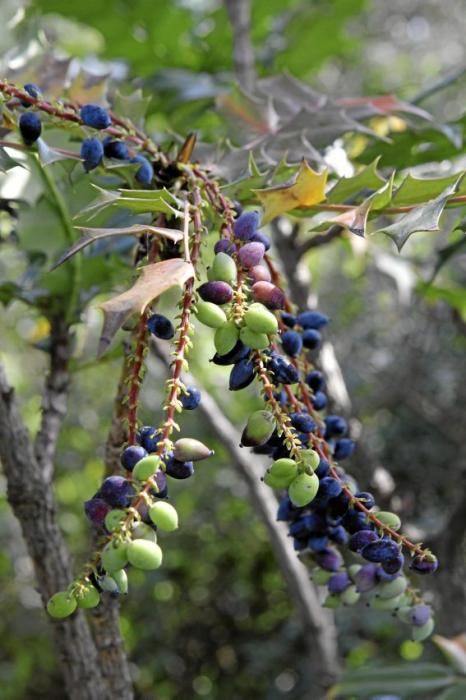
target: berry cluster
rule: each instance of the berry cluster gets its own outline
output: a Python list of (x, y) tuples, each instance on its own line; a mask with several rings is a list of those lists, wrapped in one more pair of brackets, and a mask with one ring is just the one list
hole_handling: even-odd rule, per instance
[[(186, 479), (194, 474), (194, 463), (213, 454), (205, 445), (191, 438), (172, 439), (172, 432), (179, 429), (173, 417), (177, 411), (196, 409), (201, 399), (198, 389), (184, 386), (181, 378), (191, 340), (191, 313), (195, 313), (199, 322), (214, 330), (214, 364), (230, 366), (229, 389), (238, 392), (257, 381), (265, 406), (249, 416), (242, 434), (242, 444), (272, 459), (263, 477), (264, 484), (281, 491), (278, 520), (289, 522), (289, 534), (301, 560), (311, 563), (313, 581), (328, 588), (326, 606), (352, 605), (361, 600), (375, 609), (389, 610), (411, 626), (413, 639), (424, 640), (434, 627), (430, 606), (424, 604), (404, 574), (405, 563), (417, 574), (433, 573), (439, 565), (433, 553), (398, 533), (402, 523), (394, 513), (378, 511), (371, 493), (360, 490), (354, 478), (340, 465), (356, 448), (343, 417), (324, 413), (327, 406), (324, 375), (314, 364), (329, 318), (314, 309), (295, 314), (268, 253), (271, 241), (260, 229), (260, 215), (254, 211), (244, 211), (223, 195), (217, 182), (197, 166), (184, 162), (168, 162), (149, 139), (126, 121), (118, 120), (98, 105), (53, 104), (42, 101), (39, 88), (29, 83), (21, 90), (2, 81), (1, 89), (20, 111), (19, 130), (25, 146), (31, 146), (42, 136), (41, 112), (106, 134), (102, 140), (93, 135), (83, 139), (80, 153), (86, 172), (106, 164), (105, 158), (136, 164), (135, 180), (147, 188), (154, 179), (153, 164), (141, 151), (164, 163), (178, 194), (185, 196), (185, 252), (197, 275), (202, 232), (201, 210), (208, 207), (220, 220), (220, 237), (215, 244), (213, 261), (205, 281), (194, 290), (194, 277), (184, 284), (177, 330), (168, 318), (158, 313), (144, 312), (134, 333), (134, 349), (128, 367), (127, 427), (128, 440), (120, 457), (124, 474), (109, 475), (85, 506), (85, 513), (103, 537), (102, 545), (68, 590), (56, 593), (46, 606), (53, 617), (68, 617), (77, 607), (88, 608), (97, 605), (104, 590), (119, 595), (128, 591), (126, 568), (157, 569), (162, 563), (162, 551), (156, 539), (161, 531), (174, 531), (178, 525), (177, 512), (167, 499), (169, 478)], [(138, 424), (138, 399), (149, 335), (174, 343), (163, 420), (159, 427)], [(178, 256), (180, 251), (158, 250), (151, 238), (147, 262)]]
[[(135, 173), (135, 180), (144, 187), (150, 186), (154, 176), (154, 167), (147, 157), (129, 147), (124, 140), (108, 135), (102, 140), (94, 136), (90, 136), (82, 140), (80, 154), (86, 172), (93, 170), (103, 163), (103, 158), (118, 160), (139, 165)], [(41, 119), (37, 112), (30, 111), (31, 103), (21, 98), (20, 103), (27, 111), (20, 115), (18, 126), (25, 146), (31, 146), (40, 138), (42, 131), (42, 124)], [(99, 105), (90, 103), (76, 109), (76, 115), (83, 126), (99, 131), (106, 130), (112, 126), (112, 119), (109, 113)], [(40, 88), (33, 84), (27, 84), (23, 86), (23, 90), (34, 99), (40, 98)]]

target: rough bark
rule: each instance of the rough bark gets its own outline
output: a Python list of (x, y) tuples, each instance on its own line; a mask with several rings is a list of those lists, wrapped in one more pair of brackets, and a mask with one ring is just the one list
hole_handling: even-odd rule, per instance
[[(9, 502), (20, 523), (27, 548), (33, 562), (38, 588), (44, 604), (54, 592), (65, 589), (72, 579), (72, 570), (68, 551), (56, 521), (56, 507), (51, 480), (53, 471), (47, 463), (39, 464), (34, 453), (30, 438), (21, 418), (15, 398), (14, 391), (9, 384), (4, 369), (0, 365), (0, 456), (6, 476)], [(61, 621), (51, 621), (67, 695), (72, 700), (101, 700), (109, 697), (99, 665), (97, 653), (84, 613), (80, 610), (68, 619)], [(55, 419), (52, 415), (61, 401), (53, 402), (55, 408), (48, 416), (46, 408), (41, 441), (45, 439), (47, 423), (55, 427)], [(54, 451), (47, 449), (47, 454), (52, 455)]]

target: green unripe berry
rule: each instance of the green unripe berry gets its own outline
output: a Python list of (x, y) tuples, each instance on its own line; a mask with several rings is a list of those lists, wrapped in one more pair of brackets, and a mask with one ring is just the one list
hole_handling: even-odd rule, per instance
[(320, 457), (316, 450), (310, 449), (306, 449), (301, 451), (300, 455), (301, 459), (300, 465), (303, 464), (306, 469), (313, 471), (318, 468), (320, 461)]
[(241, 329), (240, 334), (240, 339), (244, 344), (253, 349), (261, 350), (267, 348), (270, 343), (268, 337), (265, 333), (258, 333), (253, 331), (246, 326)]
[(385, 511), (381, 511), (376, 514), (377, 518), (386, 526), (396, 531), (398, 531), (401, 527), (401, 521), (399, 517), (394, 513)]
[(137, 568), (145, 570), (151, 570), (159, 568), (162, 562), (162, 549), (155, 543), (147, 540), (137, 539), (129, 543), (127, 547), (128, 562)]
[(97, 607), (100, 601), (100, 595), (96, 588), (91, 584), (89, 583), (80, 588), (75, 595), (78, 607), (86, 609)]
[(244, 316), (244, 321), (249, 329), (257, 333), (263, 333), (268, 335), (277, 333), (278, 325), (277, 319), (274, 314), (269, 311), (265, 306), (257, 302), (250, 305)]
[(47, 611), (49, 615), (55, 618), (62, 619), (71, 615), (77, 609), (77, 602), (75, 598), (66, 591), (60, 591), (51, 596), (47, 604)]
[(133, 526), (132, 533), (132, 539), (145, 539), (153, 542), (157, 542), (157, 536), (155, 531), (148, 523), (140, 522)]
[(121, 594), (128, 594), (128, 579), (126, 571), (122, 569), (112, 572), (112, 578), (115, 582), (118, 588), (118, 592)]
[(242, 434), (241, 443), (245, 446), (255, 446), (264, 445), (271, 436), (276, 426), (275, 418), (271, 412), (266, 410), (257, 410), (249, 416), (247, 424)]
[(200, 322), (209, 327), (214, 328), (221, 328), (227, 321), (226, 313), (218, 306), (211, 302), (199, 301), (197, 304), (197, 317)]
[(353, 564), (348, 567), (348, 574), (350, 578), (354, 581), (356, 575), (362, 567), (358, 564)]
[(399, 595), (389, 598), (383, 598), (373, 597), (370, 603), (371, 607), (380, 610), (387, 610), (385, 611), (395, 610), (403, 604), (403, 596)]
[(314, 567), (310, 573), (312, 581), (317, 585), (321, 586), (326, 585), (333, 574), (332, 572), (326, 571), (318, 567)]
[(234, 322), (228, 322), (215, 330), (214, 341), (215, 349), (219, 355), (224, 355), (231, 351), (235, 346), (239, 338), (239, 330)]
[(298, 467), (295, 461), (289, 458), (279, 458), (272, 463), (269, 470), (272, 475), (279, 477), (286, 477), (290, 479), (294, 479), (298, 473)]
[(189, 438), (180, 438), (174, 443), (173, 450), (173, 454), (176, 459), (183, 462), (188, 461), (199, 461), (207, 458), (213, 455), (215, 453), (203, 443), (195, 439)]
[(418, 626), (413, 626), (411, 629), (411, 639), (414, 641), (421, 642), (428, 638), (432, 633), (434, 629), (435, 624), (433, 618), (429, 618), (429, 619), (424, 625)]
[(387, 582), (383, 582), (376, 586), (376, 595), (382, 599), (389, 599), (400, 595), (404, 593), (407, 587), (407, 581), (404, 576), (400, 576), (395, 579), (391, 581)]
[(140, 481), (145, 481), (155, 474), (160, 465), (160, 457), (156, 455), (148, 455), (138, 461), (134, 467), (132, 474), (134, 479)]
[(303, 507), (309, 504), (316, 496), (319, 486), (319, 478), (314, 474), (310, 475), (305, 473), (301, 473), (296, 476), (289, 486), (288, 493), (290, 499), (293, 504), (298, 507)]
[(266, 472), (263, 478), (265, 484), (272, 488), (278, 489), (282, 489), (287, 488), (291, 482), (293, 478), (292, 476), (283, 476), (272, 474), (269, 468)]
[(356, 604), (360, 598), (360, 594), (357, 590), (355, 585), (349, 585), (340, 595), (341, 600), (344, 605), (348, 605), (350, 606)]
[(331, 609), (336, 609), (340, 607), (341, 607), (342, 603), (341, 597), (340, 595), (332, 594), (328, 594), (323, 603), (322, 602), (323, 607), (325, 607)]
[(128, 562), (126, 550), (128, 544), (119, 542), (118, 543), (110, 541), (103, 549), (101, 557), (102, 565), (106, 572), (111, 574), (113, 572), (123, 568)]
[(408, 604), (401, 607), (396, 611), (396, 614), (397, 618), (406, 623), (411, 623), (411, 618), (413, 606), (412, 604)]
[(125, 510), (119, 509), (112, 509), (106, 514), (104, 522), (106, 528), (110, 533), (119, 528), (122, 522), (125, 518), (127, 514)]
[(162, 530), (170, 532), (176, 530), (178, 527), (178, 515), (176, 509), (169, 503), (162, 501), (158, 501), (149, 508), (149, 515), (153, 523)]
[(222, 252), (216, 254), (213, 261), (210, 277), (214, 280), (224, 281), (225, 282), (230, 283), (235, 281), (237, 277), (237, 270), (235, 262), (232, 257)]

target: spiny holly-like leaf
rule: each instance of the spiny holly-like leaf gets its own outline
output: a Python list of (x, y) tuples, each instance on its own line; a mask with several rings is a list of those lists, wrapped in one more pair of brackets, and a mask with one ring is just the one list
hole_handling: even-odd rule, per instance
[(165, 189), (161, 190), (130, 190), (122, 189), (117, 192), (108, 190), (94, 185), (92, 186), (98, 191), (99, 195), (96, 199), (76, 214), (74, 218), (85, 217), (92, 218), (104, 209), (110, 206), (114, 206), (128, 209), (137, 213), (148, 213), (155, 212), (164, 213), (176, 216), (182, 216), (182, 212), (177, 209), (173, 204), (181, 206), (181, 202)]
[(390, 237), (395, 243), (399, 252), (411, 235), (417, 232), (438, 230), (440, 217), (449, 198), (455, 194), (464, 175), (461, 175), (457, 181), (448, 187), (437, 197), (426, 204), (417, 207), (401, 217), (394, 223), (387, 227), (379, 229), (375, 232), (382, 232)]
[(148, 304), (172, 286), (182, 286), (195, 275), (192, 264), (179, 258), (175, 258), (148, 265), (142, 268), (140, 276), (130, 289), (106, 302), (101, 306), (105, 315), (104, 323), (98, 349), (98, 357), (103, 354), (117, 331), (127, 318), (133, 313), (141, 314)]
[(180, 241), (183, 237), (183, 232), (179, 230), (147, 225), (138, 224), (127, 227), (119, 228), (96, 228), (76, 227), (83, 232), (81, 239), (63, 254), (52, 267), (52, 270), (58, 267), (87, 246), (96, 241), (104, 238), (128, 235), (135, 235), (139, 236), (147, 233), (148, 234), (156, 235), (168, 238), (175, 242)]
[(67, 91), (69, 98), (73, 101), (80, 103), (95, 103), (107, 106), (106, 96), (108, 88), (109, 73), (99, 75), (88, 71), (81, 67), (78, 73), (71, 83)]
[(354, 176), (347, 178), (340, 178), (327, 195), (327, 200), (332, 203), (342, 203), (366, 190), (378, 190), (381, 186), (385, 185), (386, 180), (378, 173), (377, 168), (379, 157), (370, 164), (362, 169)]
[(374, 116), (378, 114), (392, 114), (396, 113), (413, 115), (427, 121), (432, 121), (432, 117), (428, 112), (417, 106), (401, 100), (394, 95), (380, 95), (382, 96), (370, 97), (340, 98), (336, 100), (337, 104), (349, 110), (354, 110), (353, 118), (365, 118)]
[(334, 218), (330, 219), (328, 223), (336, 224), (341, 226), (352, 233), (361, 237), (365, 236), (368, 215), (371, 208), (371, 202), (370, 198), (365, 200), (362, 204)]
[(69, 151), (65, 151), (61, 149), (55, 149), (51, 147), (45, 142), (43, 138), (40, 138), (36, 141), (41, 165), (46, 166), (58, 161), (70, 160), (81, 161), (80, 154)]
[(85, 207), (78, 212), (74, 217), (74, 219), (82, 217), (91, 219), (104, 209), (113, 204), (120, 198), (121, 194), (118, 192), (107, 190), (98, 186), (91, 182), (92, 187), (96, 189), (98, 193), (98, 197)]
[[(460, 177), (466, 172), (464, 171), (444, 177), (438, 178), (417, 178), (409, 174), (407, 175), (394, 194), (392, 202), (395, 206), (405, 206), (424, 202), (441, 194), (445, 188), (457, 182)], [(466, 193), (466, 178), (458, 185), (457, 194), (462, 194)]]
[(279, 215), (291, 211), (299, 206), (308, 207), (325, 200), (325, 188), (327, 177), (327, 170), (317, 174), (303, 159), (298, 172), (292, 182), (265, 189), (254, 190), (264, 209), (262, 223), (266, 224)]
[(4, 149), (5, 148), (0, 147), (0, 172), (6, 172), (11, 169), (18, 166), (24, 167), (24, 164), (12, 158)]

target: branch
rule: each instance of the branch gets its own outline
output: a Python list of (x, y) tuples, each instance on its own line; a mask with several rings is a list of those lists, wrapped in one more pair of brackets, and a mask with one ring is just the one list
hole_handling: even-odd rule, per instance
[(307, 253), (311, 249), (325, 245), (331, 242), (335, 239), (341, 237), (345, 229), (337, 224), (333, 224), (324, 234), (317, 234), (306, 240), (299, 245), (296, 246), (297, 250), (297, 254), (300, 258)]
[(249, 91), (253, 90), (255, 79), (254, 51), (250, 35), (250, 0), (224, 0), (227, 13), (228, 14), (233, 34), (233, 56), (236, 76), (240, 86)]
[[(326, 686), (335, 678), (339, 670), (339, 664), (336, 637), (336, 632), (331, 613), (321, 607), (315, 587), (309, 579), (305, 567), (299, 560), (291, 548), (285, 524), (276, 521), (277, 503), (272, 491), (261, 482), (262, 468), (256, 456), (240, 447), (240, 434), (225, 416), (224, 411), (204, 388), (199, 409), (203, 414), (211, 431), (228, 451), (234, 468), (247, 485), (251, 501), (255, 511), (259, 514), (268, 531), (272, 547), (303, 625), (304, 634), (310, 650), (315, 659), (315, 666), (319, 671), (319, 682)], [(151, 337), (149, 348), (168, 365), (168, 358), (160, 343)], [(188, 373), (184, 378), (187, 384), (197, 383)]]
[[(58, 590), (66, 588), (72, 576), (69, 554), (56, 520), (56, 508), (51, 481), (51, 470), (48, 465), (42, 469), (35, 456), (29, 435), (20, 416), (13, 390), (9, 384), (2, 366), (0, 364), (0, 458), (6, 475), (9, 502), (20, 523), (27, 548), (33, 562), (38, 586), (44, 605), (50, 596)], [(96, 649), (85, 616), (81, 610), (66, 620), (53, 622), (54, 635), (68, 697), (72, 700), (100, 700), (110, 698), (99, 666)], [(45, 410), (43, 440), (47, 432), (56, 439), (57, 423), (53, 413)], [(47, 455), (53, 454), (53, 450), (47, 449)]]
[(432, 85), (417, 93), (410, 101), (411, 104), (418, 104), (434, 94), (448, 87), (464, 76), (466, 72), (466, 65), (464, 65), (452, 71), (432, 84)]

